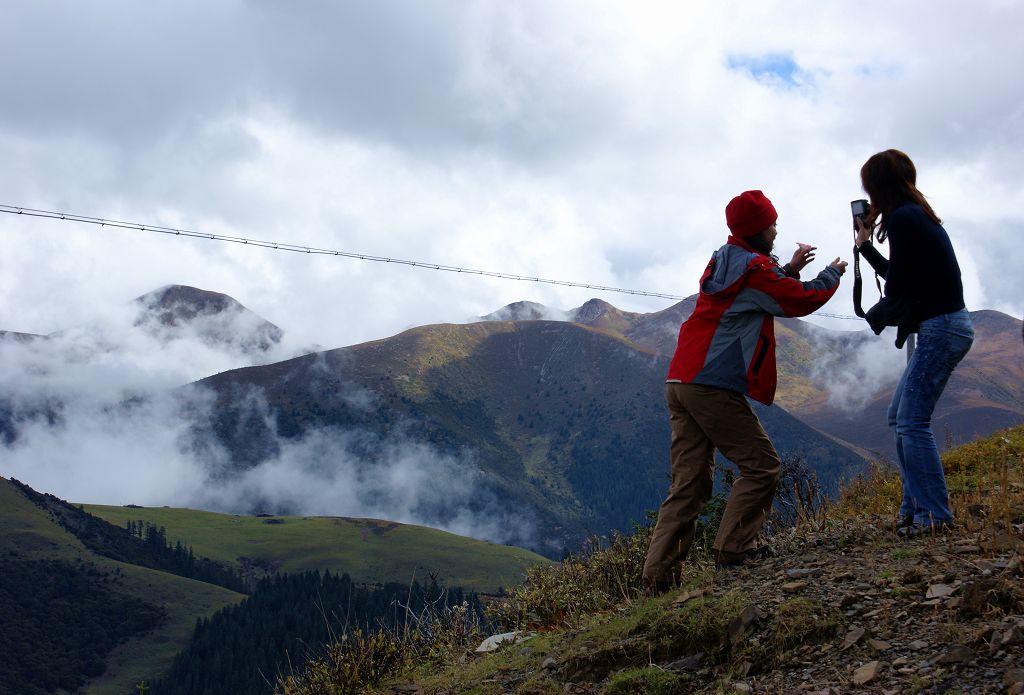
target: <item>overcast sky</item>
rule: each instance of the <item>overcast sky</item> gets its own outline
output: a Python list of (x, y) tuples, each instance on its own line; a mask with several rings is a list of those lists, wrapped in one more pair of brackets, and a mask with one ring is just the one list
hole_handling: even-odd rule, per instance
[[(178, 0), (169, 2), (7, 0), (0, 28), (0, 203), (680, 295), (691, 295), (710, 253), (725, 240), (724, 205), (744, 189), (763, 189), (780, 211), (778, 248), (784, 257), (800, 240), (821, 246), (817, 267), (850, 250), (849, 200), (862, 196), (857, 172), (868, 155), (891, 146), (905, 150), (917, 162), (920, 186), (944, 221), (960, 259), (969, 309), (994, 308), (1020, 317), (1024, 309), (1024, 166), (1023, 3), (989, 0), (970, 2), (542, 2)], [(596, 292), (327, 258), (1, 214), (0, 329), (44, 334), (88, 321), (152, 289), (175, 282), (227, 293), (288, 332), (292, 341), (334, 347), (390, 335), (414, 324), (463, 320), (524, 298), (560, 308), (577, 307)], [(634, 311), (661, 310), (670, 300), (602, 294), (612, 304)], [(848, 274), (844, 289), (824, 311), (851, 314)], [(819, 321), (833, 327), (862, 327), (851, 322)]]

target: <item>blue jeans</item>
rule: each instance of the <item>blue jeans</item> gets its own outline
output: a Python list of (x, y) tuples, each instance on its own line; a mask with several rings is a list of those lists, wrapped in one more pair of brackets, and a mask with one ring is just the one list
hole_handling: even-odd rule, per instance
[(951, 521), (953, 517), (949, 504), (947, 488), (931, 425), (932, 414), (953, 370), (970, 349), (975, 336), (968, 311), (961, 310), (926, 320), (920, 326), (916, 348), (897, 387), (887, 413), (889, 424), (895, 430), (896, 450), (903, 487), (903, 496), (900, 508), (900, 518), (913, 517), (914, 522), (926, 525)]

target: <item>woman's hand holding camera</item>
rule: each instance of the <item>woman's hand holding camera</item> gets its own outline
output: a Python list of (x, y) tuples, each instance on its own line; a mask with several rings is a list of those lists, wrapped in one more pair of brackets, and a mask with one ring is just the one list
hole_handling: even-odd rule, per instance
[(867, 226), (862, 217), (855, 217), (855, 244), (858, 248), (866, 241), (871, 241), (873, 234), (873, 227)]

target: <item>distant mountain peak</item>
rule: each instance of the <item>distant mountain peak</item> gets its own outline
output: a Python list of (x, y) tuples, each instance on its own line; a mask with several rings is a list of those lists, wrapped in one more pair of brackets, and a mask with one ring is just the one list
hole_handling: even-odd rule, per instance
[(164, 325), (174, 326), (203, 314), (217, 314), (229, 310), (246, 309), (241, 304), (226, 294), (183, 285), (168, 285), (138, 297), (134, 301), (153, 312), (158, 312), (159, 321)]
[(539, 303), (528, 301), (519, 301), (507, 305), (496, 311), (481, 317), (481, 321), (524, 321), (545, 320), (564, 321), (569, 320), (569, 313), (561, 310), (551, 308)]
[(143, 295), (134, 300), (139, 307), (139, 313), (134, 324), (158, 337), (170, 340), (180, 337), (180, 333), (192, 328), (206, 342), (234, 345), (248, 352), (257, 351), (264, 352), (281, 342), (283, 330), (259, 316), (228, 295), (185, 285), (168, 285)]
[(573, 320), (578, 323), (588, 324), (608, 315), (613, 314), (622, 315), (621, 311), (606, 301), (596, 298), (592, 298), (572, 312)]

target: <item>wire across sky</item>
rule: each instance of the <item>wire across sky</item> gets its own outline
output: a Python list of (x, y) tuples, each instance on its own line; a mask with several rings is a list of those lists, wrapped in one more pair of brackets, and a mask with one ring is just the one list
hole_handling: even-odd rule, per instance
[[(500, 271), (485, 270), (347, 251), (321, 248), (297, 244), (202, 232), (151, 224), (140, 223), (55, 211), (0, 204), (0, 212), (17, 215), (58, 220), (160, 234), (204, 239), (299, 253), (334, 256), (373, 262), (403, 265), (431, 270), (482, 276), (510, 280), (589, 289), (599, 291), (667, 299), (679, 301), (687, 298), (682, 296), (652, 291), (606, 286), (589, 283), (528, 276)], [(857, 316), (820, 312), (814, 312), (818, 316), (839, 319), (860, 320)]]

